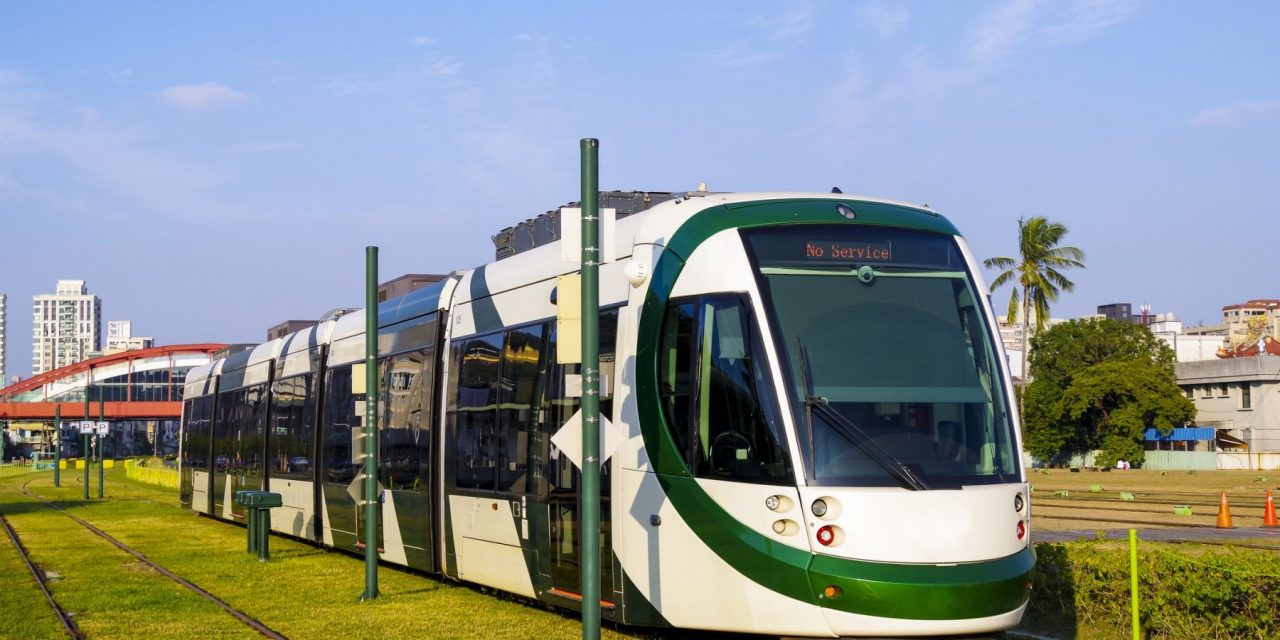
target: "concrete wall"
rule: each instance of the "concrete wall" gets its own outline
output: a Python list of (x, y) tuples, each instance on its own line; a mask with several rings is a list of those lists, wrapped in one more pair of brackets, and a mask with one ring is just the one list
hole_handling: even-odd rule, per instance
[(1222, 453), (1218, 454), (1218, 469), (1231, 470), (1280, 470), (1280, 453)]
[(1219, 468), (1218, 454), (1212, 452), (1192, 451), (1146, 451), (1142, 468), (1149, 470), (1215, 470)]

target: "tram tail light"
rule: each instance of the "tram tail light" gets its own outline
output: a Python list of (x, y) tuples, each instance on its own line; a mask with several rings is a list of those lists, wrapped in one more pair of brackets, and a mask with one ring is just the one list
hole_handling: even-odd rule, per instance
[(825, 525), (817, 530), (816, 534), (816, 538), (819, 543), (824, 546), (831, 546), (838, 543), (842, 537), (841, 532), (838, 527), (831, 525)]
[(1021, 520), (1017, 522), (1016, 529), (1016, 535), (1018, 540), (1023, 540), (1025, 537), (1027, 532), (1025, 523)]

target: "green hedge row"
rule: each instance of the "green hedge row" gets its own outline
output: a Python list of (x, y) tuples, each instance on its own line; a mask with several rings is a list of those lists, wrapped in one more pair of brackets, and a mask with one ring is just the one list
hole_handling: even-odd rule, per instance
[[(1140, 619), (1144, 637), (1164, 639), (1241, 638), (1280, 639), (1280, 552), (1204, 545), (1140, 542), (1138, 549)], [(1024, 628), (1041, 630), (1058, 637), (1103, 638), (1130, 638), (1130, 594), (1128, 542), (1097, 542), (1037, 544), (1037, 568)]]

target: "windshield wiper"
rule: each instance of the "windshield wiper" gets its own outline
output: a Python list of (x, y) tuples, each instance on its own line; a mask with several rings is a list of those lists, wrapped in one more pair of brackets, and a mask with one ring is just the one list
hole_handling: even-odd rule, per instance
[(904, 487), (913, 490), (929, 490), (928, 486), (903, 463), (895, 458), (874, 441), (865, 431), (830, 406), (825, 398), (811, 396), (806, 398), (806, 404), (812, 412), (822, 418), (834, 429), (880, 466), (900, 481)]
[(826, 398), (814, 395), (807, 353), (797, 336), (797, 342), (805, 391), (806, 416), (809, 430), (810, 459), (813, 460), (813, 433), (811, 416), (816, 414), (837, 432), (902, 484), (904, 488), (912, 490), (929, 490), (928, 486), (903, 463), (887, 452), (862, 429), (850, 420), (830, 406)]

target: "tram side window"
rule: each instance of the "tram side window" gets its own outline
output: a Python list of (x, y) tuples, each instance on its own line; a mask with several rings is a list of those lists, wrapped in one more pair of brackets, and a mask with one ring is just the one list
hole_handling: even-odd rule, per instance
[(351, 391), (351, 364), (333, 368), (328, 371), (324, 395), (323, 430), (323, 454), (325, 481), (332, 483), (349, 484), (356, 474), (352, 448), (352, 426), (355, 416), (355, 409)]
[[(536, 476), (530, 488), (534, 494), (543, 495), (549, 490), (548, 481), (559, 489), (568, 489), (577, 486), (580, 474), (567, 457), (554, 449), (549, 440), (581, 407), (581, 397), (567, 397), (565, 386), (565, 375), (581, 374), (581, 364), (560, 364), (556, 362), (556, 355), (558, 336), (552, 324), (545, 369), (550, 372), (546, 377), (547, 397), (544, 437), (548, 444), (537, 447), (536, 452), (547, 450), (545, 463), (547, 470), (546, 476)], [(613, 415), (612, 390), (614, 386), (618, 313), (617, 308), (601, 311), (599, 318), (600, 359), (602, 378), (608, 378), (608, 387), (603, 386), (599, 406), (601, 415), (611, 419)], [(608, 487), (609, 465), (602, 468), (601, 487)], [(542, 467), (543, 461), (534, 460), (535, 469)]]
[(206, 470), (209, 464), (210, 424), (210, 410), (212, 406), (212, 396), (203, 396), (192, 400), (188, 400), (185, 412), (186, 425), (183, 433), (184, 437), (183, 450), (184, 465), (194, 469)]
[(529, 466), (530, 435), (536, 432), (537, 421), (534, 409), (539, 401), (543, 325), (535, 325), (508, 331), (501, 366), (501, 383), (499, 387), (499, 412), (498, 491), (517, 493), (525, 492)]
[(272, 476), (276, 477), (306, 480), (311, 478), (312, 466), (310, 451), (313, 433), (315, 405), (315, 396), (312, 392), (313, 374), (308, 373), (273, 382), (269, 441), (271, 450), (270, 464)]
[(431, 388), (433, 377), (432, 348), (389, 357), (381, 362), (383, 380), (385, 381), (387, 415), (381, 430), (379, 443), (385, 463), (381, 480), (389, 490), (417, 490), (425, 487), (429, 479), (427, 456), (431, 424)]
[(692, 435), (693, 422), (692, 415), (694, 350), (697, 342), (695, 334), (697, 319), (697, 308), (694, 302), (674, 303), (668, 308), (663, 328), (660, 356), (660, 390), (670, 431), (678, 451), (688, 451)]
[(262, 464), (264, 429), (267, 414), (266, 385), (260, 384), (240, 391), (243, 404), (239, 408), (237, 424), (238, 428), (238, 444), (233, 461), (235, 472), (250, 477), (261, 477)]
[(217, 414), (214, 429), (214, 471), (226, 472), (231, 465), (235, 454), (238, 425), (236, 421), (237, 409), (243, 402), (243, 390), (219, 392), (217, 399)]
[(461, 489), (494, 490), (496, 481), (496, 416), (503, 333), (470, 338), (453, 348), (454, 370), (458, 371), (457, 390), (450, 417), (455, 438), (455, 486)]
[(786, 442), (767, 369), (760, 334), (752, 321), (747, 299), (737, 295), (706, 296), (695, 301), (676, 301), (669, 308), (661, 344), (661, 372), (665, 409), (673, 439), (686, 456), (686, 462), (696, 476), (716, 479), (768, 483), (789, 483), (792, 476)]

